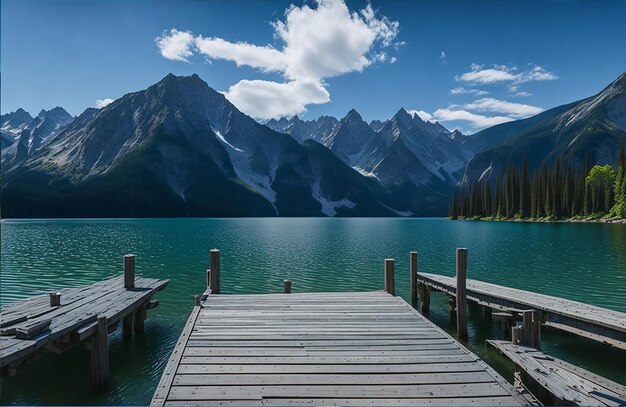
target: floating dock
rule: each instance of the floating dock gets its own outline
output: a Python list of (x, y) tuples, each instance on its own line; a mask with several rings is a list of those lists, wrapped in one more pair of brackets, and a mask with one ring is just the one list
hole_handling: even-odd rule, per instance
[(167, 364), (151, 404), (155, 406), (196, 405), (461, 405), (524, 405), (529, 401), (490, 367), (401, 299), (394, 296), (393, 261), (385, 261), (385, 291), (367, 292), (307, 293), (291, 294), (291, 282), (285, 281), (285, 294), (219, 295), (219, 252), (211, 251), (211, 271), (207, 277), (210, 288), (197, 301)]
[(106, 389), (108, 376), (108, 334), (113, 332), (122, 321), (125, 337), (132, 335), (133, 329), (137, 333), (142, 333), (147, 310), (158, 306), (158, 300), (151, 299), (155, 293), (165, 288), (169, 280), (135, 277), (134, 255), (126, 255), (124, 259), (124, 275), (108, 279), (91, 285), (65, 289), (46, 295), (38, 296), (6, 306), (0, 314), (0, 366), (3, 374), (14, 375), (20, 366), (37, 358), (46, 352), (59, 354), (84, 341), (91, 348), (92, 380), (94, 391), (101, 392)]
[(626, 387), (618, 384), (579, 367), (545, 354), (533, 348), (517, 345), (507, 341), (489, 340), (486, 342), (498, 350), (515, 364), (516, 372), (516, 380), (529, 389), (531, 393), (541, 399), (545, 405), (580, 406), (626, 406)]
[[(495, 309), (521, 315), (524, 311), (532, 310), (541, 316), (539, 321), (544, 325), (585, 337), (622, 349), (626, 349), (626, 313), (611, 310), (575, 301), (502, 286), (471, 279), (466, 279), (465, 293), (467, 300)], [(449, 296), (456, 297), (457, 278), (425, 273), (418, 273), (417, 278), (417, 284), (423, 294), (422, 301), (429, 302), (429, 290), (441, 291)], [(428, 309), (427, 302), (422, 308)]]

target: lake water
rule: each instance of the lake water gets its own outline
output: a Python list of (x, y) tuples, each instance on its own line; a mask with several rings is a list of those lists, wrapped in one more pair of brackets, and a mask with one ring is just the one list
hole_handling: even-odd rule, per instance
[[(7, 220), (1, 222), (0, 303), (5, 304), (55, 289), (86, 284), (122, 273), (122, 255), (129, 253), (137, 254), (137, 273), (142, 276), (171, 279), (169, 286), (158, 295), (160, 306), (148, 313), (144, 335), (123, 341), (119, 330), (111, 338), (111, 370), (110, 391), (95, 398), (89, 391), (89, 352), (79, 345), (64, 355), (48, 355), (19, 371), (17, 376), (3, 379), (0, 404), (148, 404), (173, 346), (192, 307), (194, 295), (203, 293), (209, 248), (221, 248), (222, 293), (257, 293), (282, 292), (284, 278), (293, 280), (293, 292), (378, 290), (383, 288), (383, 258), (396, 258), (396, 291), (406, 299), (408, 295), (408, 252), (419, 251), (419, 270), (454, 276), (455, 247), (469, 248), (468, 277), (566, 298), (626, 312), (626, 225), (501, 223), (452, 221), (441, 219), (375, 219), (265, 218), (261, 219), (135, 219), (101, 220)], [(588, 340), (553, 331), (543, 331), (542, 343), (545, 351), (626, 384), (626, 353)], [(479, 308), (469, 307), (469, 347), (508, 378), (512, 379), (511, 365), (495, 352), (484, 348), (484, 338), (499, 337), (499, 327), (482, 318)], [(449, 319), (446, 296), (433, 294), (430, 318), (453, 335), (455, 326)]]

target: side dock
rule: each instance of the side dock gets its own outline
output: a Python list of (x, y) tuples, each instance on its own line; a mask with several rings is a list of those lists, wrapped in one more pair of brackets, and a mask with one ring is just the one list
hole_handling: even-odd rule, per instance
[[(626, 349), (626, 313), (611, 310), (575, 301), (492, 284), (472, 279), (466, 279), (465, 295), (467, 300), (493, 309), (505, 311), (513, 321), (516, 315), (534, 315), (533, 322), (582, 336), (622, 349)], [(430, 290), (443, 292), (453, 298), (457, 298), (457, 280), (453, 277), (424, 273), (418, 273), (417, 278), (417, 283), (423, 293), (422, 300), (428, 301)], [(538, 347), (539, 343), (537, 338), (531, 345)], [(421, 305), (427, 309), (428, 303)], [(539, 327), (534, 332), (538, 335)]]
[(6, 306), (0, 314), (0, 366), (3, 374), (15, 375), (19, 367), (36, 359), (46, 352), (61, 354), (76, 345), (84, 342), (91, 349), (92, 383), (95, 393), (106, 390), (108, 378), (108, 336), (122, 323), (125, 337), (131, 336), (133, 331), (142, 334), (147, 310), (158, 306), (159, 302), (152, 298), (157, 292), (165, 288), (169, 281), (149, 278), (135, 277), (135, 255), (126, 255), (124, 259), (124, 275), (108, 279), (91, 285), (65, 289), (45, 295), (38, 296)]
[(395, 295), (393, 260), (385, 260), (385, 291), (359, 292), (292, 293), (291, 281), (285, 281), (284, 294), (220, 295), (219, 274), (219, 252), (213, 250), (211, 254), (211, 270), (207, 278), (210, 287), (196, 303), (169, 360), (153, 398), (152, 405), (413, 405), (524, 405), (530, 401), (475, 355)]

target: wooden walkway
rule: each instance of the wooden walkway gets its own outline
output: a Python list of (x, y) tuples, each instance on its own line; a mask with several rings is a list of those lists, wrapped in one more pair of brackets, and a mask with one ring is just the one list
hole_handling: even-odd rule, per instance
[[(493, 308), (510, 312), (519, 313), (525, 310), (534, 310), (541, 313), (543, 324), (626, 350), (626, 313), (611, 310), (579, 302), (506, 287), (470, 279), (466, 279), (466, 292), (467, 300)], [(456, 296), (456, 278), (426, 273), (418, 273), (417, 278), (417, 283), (452, 296)]]
[(38, 296), (6, 306), (0, 314), (0, 366), (4, 374), (14, 375), (18, 367), (35, 359), (45, 352), (62, 353), (75, 345), (88, 339), (92, 348), (92, 366), (96, 365), (92, 373), (99, 378), (94, 390), (100, 392), (106, 388), (106, 378), (108, 370), (108, 343), (107, 336), (116, 329), (119, 323), (123, 322), (125, 336), (131, 335), (133, 329), (137, 332), (143, 332), (143, 322), (146, 316), (146, 310), (157, 306), (159, 301), (150, 299), (156, 292), (165, 288), (169, 280), (160, 280), (149, 278), (134, 277), (134, 257), (127, 263), (129, 267), (125, 275), (105, 280), (91, 285), (65, 289), (55, 293)]
[(384, 291), (374, 292), (237, 295), (215, 295), (207, 291), (202, 302), (195, 306), (170, 357), (152, 401), (152, 405), (464, 405), (521, 405), (527, 403), (509, 383), (478, 358), (402, 300)]
[(513, 361), (516, 367), (516, 380), (518, 380), (547, 405), (610, 406), (626, 406), (626, 387), (613, 382), (581, 368), (547, 355), (533, 348), (516, 345), (506, 341), (488, 340), (487, 342)]

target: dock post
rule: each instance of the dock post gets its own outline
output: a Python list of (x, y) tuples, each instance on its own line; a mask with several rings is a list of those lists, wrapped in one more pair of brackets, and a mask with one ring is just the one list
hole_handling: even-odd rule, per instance
[(418, 297), (417, 292), (417, 283), (418, 261), (418, 255), (416, 251), (412, 251), (410, 254), (410, 281), (411, 303), (412, 307), (416, 307)]
[(210, 279), (209, 286), (212, 294), (220, 294), (220, 251), (217, 249), (210, 249), (210, 274), (209, 272)]
[(520, 338), (520, 327), (516, 326), (513, 326), (511, 329), (511, 342), (516, 345), (519, 344)]
[(384, 263), (385, 291), (395, 296), (395, 286), (394, 263), (395, 263), (394, 259), (384, 259)]
[(467, 266), (467, 258), (468, 252), (466, 248), (458, 248), (456, 254), (456, 295), (457, 327), (457, 335), (460, 340), (467, 341), (468, 337), (467, 326), (467, 309), (466, 288)]
[(292, 283), (291, 280), (284, 280), (284, 293), (287, 294), (291, 293), (291, 287)]
[(56, 306), (60, 306), (61, 297), (61, 293), (59, 292), (55, 292), (57, 293), (49, 293), (50, 306), (52, 307)]
[(538, 311), (532, 310), (523, 311), (523, 319), (520, 337), (520, 343), (523, 345), (535, 348), (540, 349), (540, 337), (541, 317)]
[(134, 288), (135, 278), (135, 254), (128, 254), (123, 257), (124, 279), (124, 288), (129, 289)]
[(430, 286), (428, 286), (424, 284), (419, 284), (419, 295), (421, 300), (420, 305), (420, 312), (425, 315), (427, 315), (429, 311), (430, 299), (430, 290), (431, 292)]
[(133, 314), (132, 312), (123, 318), (123, 338), (127, 339), (128, 338), (132, 337), (133, 325)]
[(195, 303), (194, 301), (195, 306), (201, 306), (200, 296), (199, 295), (195, 295)]
[(143, 334), (144, 332), (144, 321), (146, 317), (146, 308), (145, 306), (141, 306), (135, 311), (133, 319), (134, 319), (134, 330), (135, 334)]
[(108, 326), (107, 317), (103, 315), (97, 317), (97, 329), (91, 340), (91, 366), (92, 388), (96, 394), (102, 394), (106, 389), (108, 384), (109, 362), (108, 337)]

